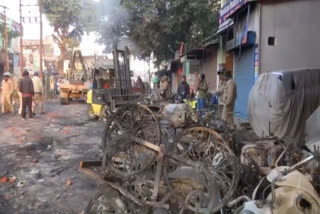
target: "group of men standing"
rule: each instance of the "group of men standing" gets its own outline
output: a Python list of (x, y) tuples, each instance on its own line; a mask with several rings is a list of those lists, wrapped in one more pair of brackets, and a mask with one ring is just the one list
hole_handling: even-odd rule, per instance
[(23, 119), (26, 119), (26, 111), (28, 108), (29, 119), (32, 119), (34, 114), (35, 114), (35, 110), (36, 106), (39, 106), (39, 113), (42, 114), (43, 112), (43, 106), (42, 102), (44, 93), (44, 89), (42, 81), (39, 76), (39, 72), (35, 72), (33, 78), (31, 79), (27, 70), (25, 70), (22, 75), (22, 79), (18, 80), (12, 77), (11, 77), (10, 73), (5, 73), (4, 78), (2, 82), (2, 90), (1, 103), (2, 113), (10, 113), (14, 114), (13, 99), (13, 94), (17, 94), (19, 102), (19, 109), (18, 113), (22, 116)]
[[(235, 101), (237, 97), (237, 89), (235, 81), (232, 78), (232, 72), (224, 69), (218, 71), (218, 74), (220, 82), (219, 87), (215, 91), (219, 98), (218, 109), (218, 114), (219, 118), (226, 122), (231, 128), (235, 129), (234, 116), (234, 111)], [(206, 100), (209, 88), (204, 74), (200, 74), (197, 86), (196, 96), (197, 100), (197, 110), (200, 112), (201, 116), (203, 111), (206, 107)], [(179, 101), (183, 100), (191, 96), (190, 87), (186, 80), (186, 76), (182, 76), (181, 82), (178, 88), (177, 96)], [(169, 84), (168, 77), (164, 75), (160, 82), (160, 94), (164, 100), (168, 100), (170, 97), (170, 89)]]

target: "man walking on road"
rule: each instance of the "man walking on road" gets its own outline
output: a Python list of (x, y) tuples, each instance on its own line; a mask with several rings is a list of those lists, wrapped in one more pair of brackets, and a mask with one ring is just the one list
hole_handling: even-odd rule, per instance
[(34, 103), (32, 111), (34, 115), (35, 113), (35, 109), (38, 104), (39, 106), (39, 113), (42, 114), (43, 112), (43, 106), (42, 102), (44, 93), (44, 89), (42, 81), (39, 77), (39, 73), (35, 71), (34, 76), (32, 79), (34, 90)]
[(14, 111), (12, 103), (12, 96), (14, 89), (13, 83), (11, 79), (10, 80), (10, 75), (9, 73), (5, 73), (4, 75), (4, 79), (2, 82), (2, 92), (1, 101), (2, 109), (2, 113), (6, 113), (9, 112), (14, 113)]
[(23, 119), (26, 119), (26, 109), (28, 106), (29, 119), (31, 119), (33, 118), (32, 109), (32, 98), (34, 95), (34, 89), (32, 80), (29, 77), (29, 72), (25, 70), (23, 73), (23, 78), (20, 80), (19, 85), (19, 89), (22, 94), (22, 114), (21, 114)]

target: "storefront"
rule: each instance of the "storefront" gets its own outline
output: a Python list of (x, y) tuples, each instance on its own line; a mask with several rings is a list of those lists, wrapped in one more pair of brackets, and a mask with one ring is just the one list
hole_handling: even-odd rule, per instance
[[(258, 11), (254, 1), (248, 1), (242, 0), (236, 1), (234, 0), (227, 3), (220, 11), (220, 25), (218, 33), (221, 34), (223, 51), (225, 52), (224, 68), (233, 71), (233, 77), (237, 87), (237, 97), (234, 111), (236, 116), (246, 119), (248, 118), (248, 101), (250, 92), (255, 80), (256, 73), (255, 72), (258, 58), (256, 56), (256, 49), (258, 41), (257, 37)], [(230, 67), (226, 56), (233, 55), (232, 70)]]
[(235, 109), (235, 113), (236, 115), (241, 117), (242, 118), (247, 118), (248, 116), (248, 102), (250, 91), (254, 83), (254, 48), (252, 47), (247, 47), (247, 48), (240, 51), (239, 49), (234, 52), (234, 79), (237, 85), (237, 91), (238, 99), (236, 99)]

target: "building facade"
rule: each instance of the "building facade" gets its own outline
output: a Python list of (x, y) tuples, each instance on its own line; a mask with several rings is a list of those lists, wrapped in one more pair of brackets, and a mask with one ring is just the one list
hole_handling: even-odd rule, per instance
[[(24, 68), (30, 71), (31, 73), (40, 71), (40, 51), (39, 53), (40, 45), (40, 40), (24, 40), (23, 42)], [(56, 68), (57, 56), (58, 54), (56, 50), (57, 49), (53, 39), (50, 35), (43, 40), (43, 68), (46, 69), (50, 64), (51, 68), (52, 66)]]
[(212, 39), (199, 47), (187, 50), (185, 54), (181, 55), (176, 66), (175, 67), (173, 80), (172, 85), (172, 89), (173, 93), (175, 93), (179, 84), (181, 80), (182, 75), (185, 75), (188, 83), (189, 83), (191, 91), (196, 91), (199, 80), (199, 75), (203, 73), (206, 77), (206, 80), (208, 83), (209, 92), (213, 92), (217, 86), (217, 60), (218, 42), (216, 39)]
[(231, 0), (222, 2), (219, 21), (220, 24), (218, 32), (220, 37), (218, 53), (218, 67), (222, 67), (233, 71), (233, 76), (237, 86), (237, 92), (238, 96), (235, 107), (235, 115), (246, 119), (248, 116), (248, 101), (250, 90), (260, 74), (285, 69), (308, 68), (319, 68), (320, 64), (319, 55), (317, 51), (320, 45), (317, 41), (320, 35), (320, 30), (319, 16), (317, 10), (320, 6), (320, 1), (306, 0), (283, 0), (279, 1), (269, 0)]
[[(7, 17), (6, 16), (7, 26), (7, 33), (8, 37), (7, 50), (7, 54), (8, 58), (6, 60), (4, 47), (5, 47), (4, 33), (1, 30), (0, 35), (0, 84), (2, 80), (5, 68), (5, 64), (8, 59), (9, 72), (12, 73), (17, 73), (18, 75), (20, 68), (19, 59), (20, 51), (20, 47), (19, 36), (21, 31), (20, 26), (20, 24), (11, 19)], [(5, 28), (3, 26), (5, 17), (3, 13), (0, 12), (0, 28), (3, 29)]]

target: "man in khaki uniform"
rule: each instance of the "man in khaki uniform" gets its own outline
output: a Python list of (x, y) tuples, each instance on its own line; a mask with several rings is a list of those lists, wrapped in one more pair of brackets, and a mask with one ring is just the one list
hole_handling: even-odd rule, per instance
[(2, 81), (2, 92), (1, 101), (2, 113), (8, 113), (6, 112), (14, 113), (14, 111), (12, 103), (12, 94), (14, 90), (14, 88), (12, 80), (10, 79), (10, 75), (9, 73), (5, 73), (4, 75), (4, 79)]
[(17, 76), (13, 76), (15, 77), (12, 77), (12, 79), (14, 87), (14, 91), (12, 96), (13, 104), (14, 106), (19, 105), (19, 109), (18, 112), (20, 116), (22, 112), (22, 95), (20, 91), (19, 90), (19, 78)]
[(223, 69), (218, 71), (219, 79), (219, 85), (215, 92), (219, 97), (218, 110), (218, 115), (219, 119), (222, 119), (222, 115), (225, 101), (224, 91), (226, 83), (225, 75), (224, 74), (226, 71)]
[(39, 77), (39, 73), (35, 71), (34, 76), (32, 79), (34, 90), (34, 97), (33, 101), (34, 103), (32, 111), (34, 115), (35, 113), (35, 109), (38, 104), (39, 106), (39, 113), (42, 114), (43, 112), (43, 106), (42, 102), (44, 94), (44, 89), (42, 81)]
[(235, 101), (237, 97), (237, 87), (235, 82), (232, 78), (232, 75), (230, 71), (226, 71), (224, 77), (225, 75), (226, 81), (225, 86), (223, 94), (224, 98), (224, 106), (222, 114), (222, 120), (226, 121), (231, 128), (236, 128), (234, 122), (234, 109)]

